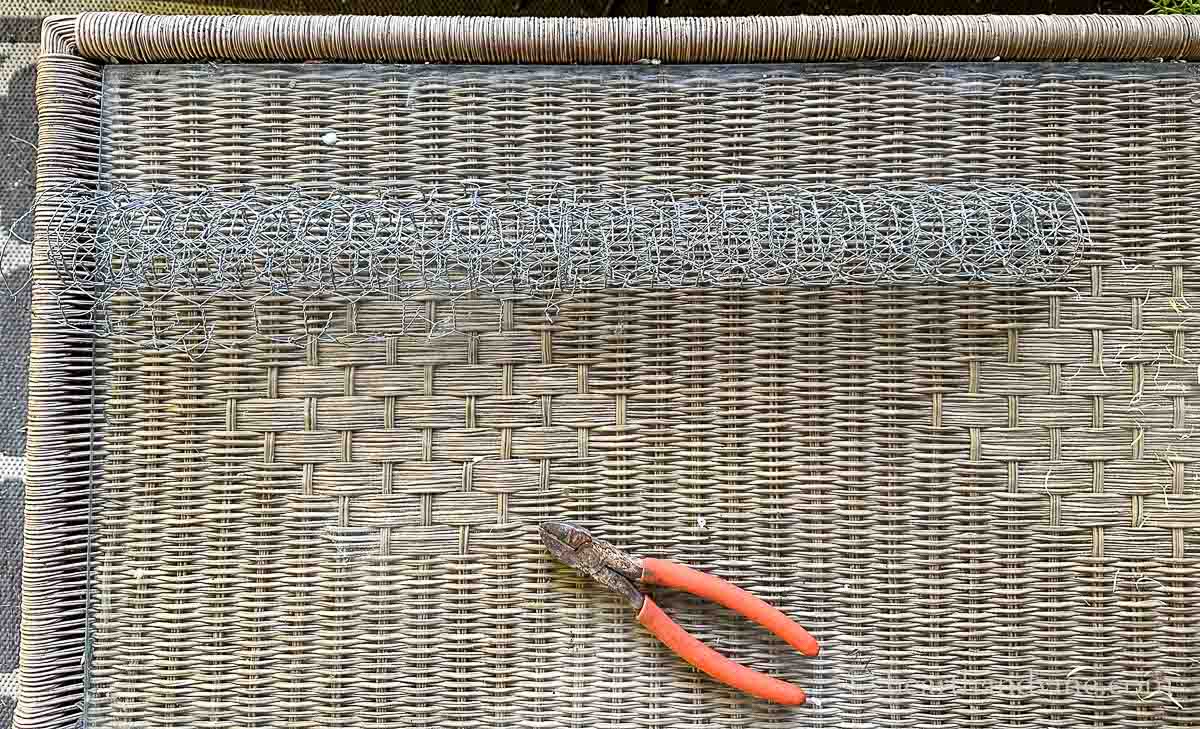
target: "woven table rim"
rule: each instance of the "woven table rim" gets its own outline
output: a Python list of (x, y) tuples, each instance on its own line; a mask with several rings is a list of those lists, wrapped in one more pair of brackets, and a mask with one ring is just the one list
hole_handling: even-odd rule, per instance
[(562, 18), (355, 16), (172, 16), (117, 12), (79, 14), (73, 27), (80, 55), (88, 59), (142, 63), (208, 60), (273, 61), (320, 60), (469, 63), (614, 64), (651, 60), (669, 63), (740, 63), (839, 60), (1075, 60), (1200, 59), (1200, 16), (1172, 15), (1121, 16), (1107, 15), (781, 16), (702, 18)]

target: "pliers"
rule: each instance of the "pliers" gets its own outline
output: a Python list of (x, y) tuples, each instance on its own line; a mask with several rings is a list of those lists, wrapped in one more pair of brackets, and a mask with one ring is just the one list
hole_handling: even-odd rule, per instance
[(771, 606), (742, 589), (719, 578), (670, 561), (650, 558), (636, 559), (584, 529), (565, 521), (547, 521), (540, 525), (541, 538), (554, 557), (622, 596), (637, 610), (637, 620), (669, 648), (693, 666), (719, 681), (754, 696), (781, 704), (798, 705), (806, 701), (806, 693), (797, 686), (756, 671), (722, 656), (690, 634), (667, 616), (641, 589), (641, 585), (658, 585), (682, 590), (727, 607), (758, 623), (807, 656), (818, 656), (819, 644), (805, 629)]

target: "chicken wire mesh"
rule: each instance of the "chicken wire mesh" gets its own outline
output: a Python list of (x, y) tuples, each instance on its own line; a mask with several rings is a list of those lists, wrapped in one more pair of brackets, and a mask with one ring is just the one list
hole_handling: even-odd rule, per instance
[[(150, 345), (194, 351), (241, 343), (216, 333), (214, 311), (235, 304), (316, 303), (302, 334), (268, 332), (256, 313), (254, 337), (383, 336), (416, 332), (456, 332), (453, 300), (470, 295), (520, 293), (544, 300), (548, 319), (562, 301), (584, 290), (962, 283), (1041, 284), (1057, 281), (1078, 262), (1088, 240), (1088, 226), (1072, 195), (1063, 189), (1000, 184), (962, 186), (883, 186), (860, 192), (836, 186), (728, 186), (681, 194), (670, 189), (629, 191), (555, 186), (394, 189), (365, 194), (259, 189), (230, 194), (207, 188), (186, 193), (112, 186), (96, 191), (79, 185), (44, 191), (38, 204), (47, 219), (48, 260), (62, 324), (108, 337), (132, 336), (130, 321), (155, 320)], [(380, 297), (395, 301), (416, 300), (434, 291), (443, 297), (436, 321), (416, 307), (398, 331), (358, 333), (352, 322), (333, 331), (334, 316), (324, 304)], [(19, 249), (6, 248), (4, 257), (19, 255)], [(32, 242), (13, 235), (19, 247)]]

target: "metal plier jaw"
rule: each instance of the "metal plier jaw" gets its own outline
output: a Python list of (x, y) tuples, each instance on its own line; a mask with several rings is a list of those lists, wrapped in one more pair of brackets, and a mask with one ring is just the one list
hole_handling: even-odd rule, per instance
[(634, 558), (608, 542), (595, 537), (586, 530), (566, 522), (547, 521), (542, 524), (540, 530), (542, 541), (557, 560), (575, 569), (623, 597), (638, 611), (643, 607), (645, 597), (640, 588), (644, 570), (641, 560)]
[(686, 661), (720, 681), (755, 696), (782, 704), (797, 705), (806, 702), (806, 694), (800, 687), (760, 673), (720, 655), (671, 620), (642, 589), (645, 584), (660, 585), (683, 590), (735, 610), (779, 636), (806, 656), (817, 656), (820, 649), (814, 638), (802, 627), (771, 606), (742, 589), (719, 578), (667, 560), (635, 558), (578, 526), (563, 521), (548, 521), (540, 525), (541, 538), (554, 557), (622, 596), (638, 611), (637, 618), (649, 631)]

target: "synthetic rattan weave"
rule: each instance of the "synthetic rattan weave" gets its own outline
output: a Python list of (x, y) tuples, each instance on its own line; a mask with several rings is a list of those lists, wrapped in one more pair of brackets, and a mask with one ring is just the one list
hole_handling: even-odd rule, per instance
[[(271, 57), (564, 61), (579, 49), (579, 36), (557, 48), (480, 39), (465, 21), (255, 21), (257, 30), (215, 35), (195, 23), (97, 14), (50, 30), (41, 83), (42, 184), (85, 179), (186, 192), (204, 184), (235, 192), (266, 184), (366, 191), (468, 179), (494, 184), (556, 181), (676, 189), (711, 183), (878, 185), (1021, 181), (1070, 189), (1086, 214), (1094, 243), (1081, 267), (1052, 289), (967, 286), (585, 292), (553, 311), (512, 295), (455, 300), (457, 331), (444, 336), (361, 336), (391, 330), (412, 303), (325, 301), (344, 337), (291, 345), (254, 337), (254, 316), (233, 300), (217, 334), (252, 343), (195, 357), (130, 341), (95, 342), (40, 321), (31, 380), (29, 545), (22, 724), (65, 726), (85, 646), (88, 720), (104, 726), (545, 726), (824, 725), (844, 727), (996, 724), (1189, 726), (1200, 718), (1200, 542), (1196, 293), (1192, 251), (1200, 225), (1200, 76), (1190, 63), (867, 63), (710, 66), (100, 65), (76, 55), (134, 60)], [(623, 605), (554, 565), (535, 537), (537, 520), (568, 516), (639, 554), (677, 558), (730, 579), (779, 605), (823, 641), (823, 657), (809, 662), (728, 615), (677, 597), (665, 600), (684, 621), (729, 656), (807, 686), (820, 704), (791, 712), (743, 697), (696, 674), (637, 627)], [(632, 46), (601, 32), (578, 60), (623, 60), (655, 47), (662, 57), (728, 61), (813, 57), (971, 57), (941, 19), (879, 19), (880, 28), (926, 29), (921, 46), (775, 47), (773, 29), (826, 21), (695, 22), (686, 37), (646, 24)], [(1195, 21), (1024, 19), (993, 41), (1033, 58), (1143, 56), (1197, 55)], [(1066, 39), (1079, 27), (1121, 42), (1025, 46), (1020, 32)], [(303, 307), (281, 299), (271, 326), (304, 332)], [(720, 51), (657, 41), (726, 34), (742, 39)], [(462, 53), (399, 44), (390, 22)], [(422, 305), (430, 321), (448, 301), (434, 291)], [(43, 271), (35, 308), (56, 283)], [(277, 32), (278, 44), (238, 45)]]

